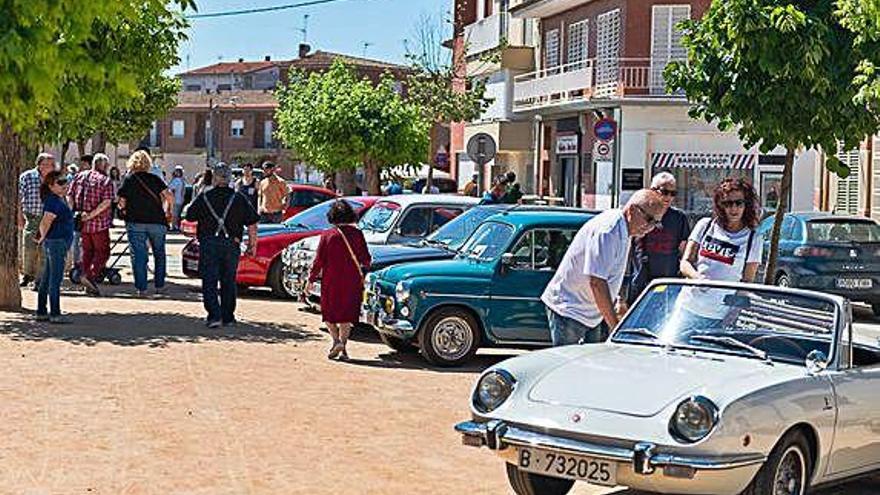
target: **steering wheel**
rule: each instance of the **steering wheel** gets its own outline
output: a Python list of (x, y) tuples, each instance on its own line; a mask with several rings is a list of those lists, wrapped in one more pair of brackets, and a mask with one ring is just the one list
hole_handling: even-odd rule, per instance
[(776, 335), (768, 334), (766, 335), (762, 335), (755, 338), (748, 342), (748, 345), (755, 346), (755, 344), (766, 340), (774, 339), (778, 340), (782, 342), (791, 348), (796, 349), (799, 354), (800, 354), (800, 358), (805, 359), (808, 354), (806, 350), (803, 347), (793, 340), (787, 337)]

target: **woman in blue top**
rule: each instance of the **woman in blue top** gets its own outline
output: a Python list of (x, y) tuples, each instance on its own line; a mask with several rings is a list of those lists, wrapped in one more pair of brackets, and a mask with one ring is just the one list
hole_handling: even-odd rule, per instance
[[(66, 255), (72, 243), (74, 227), (73, 214), (65, 199), (68, 191), (68, 178), (59, 171), (51, 171), (43, 180), (40, 190), (44, 211), (36, 242), (42, 245), (44, 252), (44, 260), (38, 293), (37, 320), (58, 324), (69, 323), (69, 320), (60, 315), (60, 286), (63, 279)], [(47, 299), (51, 309), (47, 312)]]

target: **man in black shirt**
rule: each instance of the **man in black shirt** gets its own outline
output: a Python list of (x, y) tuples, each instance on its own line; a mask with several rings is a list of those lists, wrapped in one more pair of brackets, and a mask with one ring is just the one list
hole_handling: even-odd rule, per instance
[[(200, 247), (199, 270), (201, 274), (203, 303), (208, 313), (207, 324), (209, 328), (217, 328), (223, 325), (233, 325), (235, 321), (234, 314), (237, 294), (236, 275), (240, 254), (240, 245), (243, 238), (244, 226), (248, 228), (248, 241), (247, 252), (251, 255), (256, 254), (257, 238), (257, 225), (259, 217), (247, 198), (230, 188), (231, 170), (224, 162), (213, 166), (213, 189), (201, 194), (193, 201), (188, 209), (186, 220), (198, 222), (197, 235)], [(220, 287), (218, 295), (218, 281)]]

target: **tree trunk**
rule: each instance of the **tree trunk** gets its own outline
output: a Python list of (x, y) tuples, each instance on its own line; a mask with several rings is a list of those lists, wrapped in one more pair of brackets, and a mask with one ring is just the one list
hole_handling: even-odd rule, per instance
[(18, 214), (18, 176), (20, 172), (23, 156), (23, 151), (20, 136), (16, 135), (6, 123), (0, 123), (0, 310), (17, 311), (21, 310), (21, 293), (18, 285), (19, 277), (19, 243)]
[(99, 131), (93, 136), (92, 141), (92, 153), (106, 153), (106, 148), (107, 142), (105, 132)]
[(59, 159), (58, 158), (58, 163), (63, 165), (66, 161), (66, 156), (69, 150), (71, 141), (69, 140), (65, 140), (62, 145), (61, 149), (61, 153)]
[(377, 196), (381, 195), (380, 172), (379, 166), (370, 160), (366, 160), (364, 166), (366, 192), (370, 195)]
[[(81, 157), (86, 154), (86, 144), (87, 140), (78, 139), (76, 142), (78, 149), (78, 156), (76, 161), (78, 166), (78, 161), (79, 157)], [(61, 163), (62, 167), (62, 168), (66, 165), (63, 163)]]
[(778, 246), (781, 228), (784, 216), (788, 209), (788, 200), (790, 196), (795, 149), (794, 147), (788, 147), (786, 151), (786, 155), (781, 187), (779, 195), (779, 199), (773, 225), (770, 243), (770, 250), (764, 278), (765, 285), (773, 285), (776, 280), (776, 267), (778, 255)]
[(356, 194), (356, 183), (354, 171), (348, 170), (341, 171), (336, 174), (336, 186), (343, 196), (352, 196)]

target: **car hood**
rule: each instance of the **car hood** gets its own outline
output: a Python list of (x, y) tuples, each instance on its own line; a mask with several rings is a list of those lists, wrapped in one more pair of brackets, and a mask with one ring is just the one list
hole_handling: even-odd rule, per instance
[(584, 346), (584, 351), (572, 359), (563, 361), (545, 371), (531, 386), (528, 397), (530, 401), (563, 406), (597, 410), (640, 417), (653, 417), (671, 405), (693, 395), (704, 394), (721, 407), (723, 398), (742, 393), (747, 389), (759, 388), (788, 374), (804, 374), (797, 367), (781, 364), (771, 366), (760, 360), (703, 352), (664, 349), (650, 346), (606, 344)]
[(480, 262), (470, 259), (456, 258), (447, 260), (427, 261), (397, 265), (392, 266), (381, 271), (380, 276), (384, 282), (395, 283), (405, 279), (441, 276), (446, 279), (459, 277), (464, 278), (489, 278), (493, 272), (493, 267), (492, 263)]
[(372, 266), (377, 270), (389, 265), (412, 261), (429, 260), (434, 260), (453, 257), (454, 253), (440, 248), (427, 246), (415, 245), (371, 245), (369, 250), (372, 260)]

